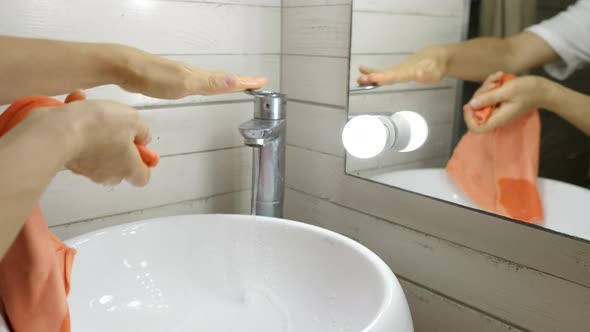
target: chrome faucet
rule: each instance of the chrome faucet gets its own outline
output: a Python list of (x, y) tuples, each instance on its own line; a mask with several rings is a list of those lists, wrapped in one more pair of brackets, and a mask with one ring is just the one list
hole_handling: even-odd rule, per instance
[(247, 93), (255, 97), (254, 104), (254, 118), (240, 125), (239, 130), (244, 139), (245, 145), (253, 147), (252, 189), (251, 206), (251, 214), (256, 215), (283, 218), (283, 213), (285, 170), (286, 113), (286, 96), (280, 93), (261, 91), (248, 91)]

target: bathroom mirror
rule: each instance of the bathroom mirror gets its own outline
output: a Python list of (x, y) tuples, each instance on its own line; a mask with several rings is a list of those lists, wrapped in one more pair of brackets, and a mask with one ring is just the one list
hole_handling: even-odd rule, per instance
[[(468, 82), (447, 78), (436, 84), (421, 84), (414, 82), (391, 85), (362, 87), (357, 84), (360, 65), (384, 69), (392, 66), (407, 58), (419, 49), (427, 46), (452, 43), (481, 36), (508, 36), (544, 19), (554, 16), (576, 1), (526, 0), (412, 0), (354, 0), (352, 12), (348, 122), (343, 132), (343, 143), (347, 149), (346, 162), (346, 174), (449, 202), (467, 208), (495, 214), (505, 219), (516, 219), (479, 206), (453, 181), (445, 169), (458, 143), (467, 131), (463, 118), (462, 107), (479, 87), (479, 83)], [(590, 141), (586, 135), (552, 113), (540, 110), (541, 124), (538, 189), (544, 216), (533, 225), (590, 241), (590, 224), (585, 206), (590, 200)], [(582, 93), (590, 94), (590, 70), (582, 70), (561, 83)], [(542, 68), (530, 74), (549, 77)]]

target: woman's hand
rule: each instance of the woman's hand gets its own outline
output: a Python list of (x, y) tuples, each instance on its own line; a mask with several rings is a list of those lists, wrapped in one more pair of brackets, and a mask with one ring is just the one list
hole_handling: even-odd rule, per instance
[(261, 88), (267, 83), (267, 79), (256, 77), (244, 77), (219, 71), (209, 71), (154, 55), (135, 48), (116, 44), (96, 43), (82, 43), (37, 39), (0, 36), (0, 74), (0, 105), (10, 103), (22, 97), (32, 95), (60, 95), (79, 88), (86, 89), (109, 84), (116, 84), (128, 91), (162, 99), (176, 99), (192, 95), (210, 95), (235, 92)]
[(438, 83), (446, 75), (449, 57), (444, 47), (430, 47), (421, 50), (410, 57), (388, 69), (382, 70), (361, 66), (359, 69), (362, 75), (358, 79), (358, 85), (385, 85), (415, 81), (427, 84)]
[[(150, 171), (141, 158), (135, 143), (148, 144), (151, 139), (149, 130), (145, 123), (141, 120), (138, 112), (132, 108), (116, 102), (96, 100), (86, 100), (71, 103), (45, 111), (51, 115), (44, 116), (46, 121), (51, 121), (48, 125), (59, 126), (63, 123), (72, 133), (77, 141), (67, 159), (66, 167), (77, 174), (85, 176), (97, 183), (110, 185), (119, 184), (123, 179), (136, 186), (145, 186), (150, 178)], [(38, 112), (33, 112), (30, 116), (35, 116)]]
[[(464, 118), (468, 127), (472, 132), (479, 133), (483, 133), (489, 131), (506, 124), (517, 118), (527, 112), (545, 106), (551, 92), (549, 88), (549, 81), (543, 78), (535, 76), (523, 76), (507, 82), (500, 87), (495, 88), (495, 82), (499, 80), (505, 73), (499, 72), (488, 77), (479, 90), (474, 95), (470, 102), (464, 106)], [(482, 108), (497, 105), (498, 107), (484, 124), (477, 124), (473, 111)]]
[(137, 49), (125, 47), (125, 60), (126, 68), (120, 72), (126, 73), (119, 85), (124, 89), (130, 92), (140, 93), (152, 97), (164, 99), (177, 99), (192, 95), (213, 95), (259, 89), (268, 83), (266, 78), (242, 76), (226, 73), (222, 70), (211, 71), (195, 67), (185, 63), (174, 61), (147, 53)]

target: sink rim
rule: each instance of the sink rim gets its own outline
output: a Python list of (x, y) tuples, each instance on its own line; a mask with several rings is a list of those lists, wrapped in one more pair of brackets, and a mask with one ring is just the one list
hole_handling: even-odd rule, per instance
[[(312, 232), (338, 242), (356, 251), (364, 257), (374, 266), (380, 280), (383, 291), (382, 297), (377, 311), (371, 319), (367, 321), (366, 325), (361, 332), (370, 331), (373, 327), (379, 323), (383, 315), (387, 314), (394, 300), (394, 289), (397, 283), (401, 287), (395, 275), (385, 262), (376, 254), (362, 244), (346, 236), (322, 227), (284, 218), (278, 218), (262, 216), (256, 216), (240, 214), (182, 214), (168, 216), (149, 218), (123, 224), (108, 226), (81, 234), (64, 240), (65, 244), (79, 250), (79, 246), (93, 238), (106, 233), (115, 233), (130, 228), (148, 224), (159, 223), (171, 223), (176, 219), (181, 220), (188, 217), (200, 219), (215, 218), (230, 218), (251, 223), (270, 222), (276, 223), (296, 228), (300, 230)], [(403, 301), (408, 301), (404, 297)]]

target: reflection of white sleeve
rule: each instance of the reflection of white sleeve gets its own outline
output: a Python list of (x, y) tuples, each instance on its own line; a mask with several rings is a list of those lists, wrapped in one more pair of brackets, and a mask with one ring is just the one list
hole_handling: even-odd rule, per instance
[(0, 332), (9, 332), (8, 326), (6, 324), (3, 318), (1, 312), (0, 315)]
[(556, 78), (562, 80), (566, 78), (585, 64), (590, 63), (590, 0), (578, 0), (578, 2), (570, 7), (565, 11), (550, 19), (544, 21), (525, 30), (536, 34), (545, 40), (561, 57), (560, 61), (545, 66), (545, 70), (551, 75)]

